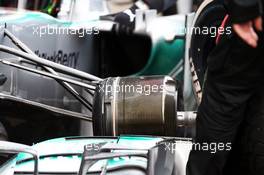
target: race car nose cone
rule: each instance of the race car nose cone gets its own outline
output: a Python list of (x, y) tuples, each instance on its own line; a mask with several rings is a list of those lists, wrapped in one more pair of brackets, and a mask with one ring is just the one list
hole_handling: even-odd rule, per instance
[(0, 73), (0, 86), (1, 86), (6, 82), (7, 78), (5, 75)]

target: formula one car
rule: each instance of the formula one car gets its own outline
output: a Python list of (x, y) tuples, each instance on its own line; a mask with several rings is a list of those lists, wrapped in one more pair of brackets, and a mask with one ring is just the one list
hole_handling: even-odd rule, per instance
[[(180, 15), (165, 17), (153, 17), (153, 11), (138, 12), (138, 19), (143, 19), (144, 13), (147, 21), (139, 23), (133, 35), (112, 30), (112, 23), (109, 31), (105, 31), (103, 39), (108, 37), (111, 39), (116, 38), (121, 39), (114, 43), (119, 43), (120, 48), (124, 42), (122, 37), (138, 39), (136, 43), (147, 40), (151, 43), (164, 42), (166, 46), (170, 46), (175, 42), (180, 42), (172, 47), (161, 47), (168, 52), (179, 46), (187, 50), (180, 53), (186, 56), (184, 60), (174, 62), (170, 68), (166, 67), (163, 72), (159, 67), (156, 73), (149, 67), (161, 65), (166, 59), (152, 59), (141, 73), (142, 65), (125, 72), (118, 68), (114, 58), (121, 62), (131, 65), (132, 59), (125, 60), (126, 57), (114, 57), (120, 53), (114, 51), (113, 42), (100, 42), (99, 46), (110, 47), (109, 52), (103, 52), (103, 58), (110, 55), (107, 65), (104, 59), (95, 55), (91, 58), (101, 58), (100, 64), (108, 66), (114, 63), (115, 68), (100, 69), (92, 76), (87, 68), (77, 70), (39, 57), (40, 55), (33, 51), (24, 43), (15, 36), (14, 31), (10, 31), (8, 25), (3, 31), (5, 43), (12, 44), (6, 39), (9, 38), (20, 50), (5, 46), (0, 44), (0, 51), (10, 54), (1, 56), (1, 62), (5, 70), (4, 74), (8, 80), (3, 83), (12, 89), (12, 83), (7, 83), (16, 71), (21, 71), (17, 76), (25, 75), (32, 76), (37, 74), (40, 79), (48, 77), (47, 81), (56, 80), (62, 87), (71, 92), (78, 101), (90, 112), (74, 111), (70, 108), (65, 108), (66, 104), (71, 104), (71, 100), (63, 98), (58, 99), (64, 102), (59, 108), (56, 104), (52, 106), (48, 104), (43, 104), (43, 99), (33, 98), (28, 100), (26, 96), (19, 97), (13, 93), (2, 93), (2, 103), (10, 115), (15, 112), (10, 112), (11, 107), (18, 109), (17, 114), (27, 111), (26, 115), (32, 114), (36, 116), (49, 114), (53, 117), (62, 118), (69, 117), (93, 123), (92, 129), (93, 137), (69, 137), (45, 141), (30, 147), (8, 142), (0, 142), (0, 152), (7, 154), (16, 154), (13, 158), (7, 160), (1, 167), (0, 171), (8, 175), (19, 174), (131, 174), (185, 174), (185, 166), (195, 133), (195, 123), (196, 113), (191, 111), (199, 104), (202, 93), (202, 86), (206, 76), (206, 59), (210, 51), (216, 44), (217, 31), (214, 36), (209, 35), (192, 35), (183, 33), (181, 28), (192, 28), (206, 26), (215, 28), (219, 27), (226, 13), (220, 1), (207, 0), (203, 3), (196, 14)], [(174, 80), (182, 70), (184, 65), (184, 91), (178, 82)], [(158, 25), (169, 26), (174, 22), (179, 22), (178, 26), (162, 30)], [(24, 86), (23, 90), (30, 88), (34, 89), (42, 80)], [(172, 76), (142, 76), (148, 74), (168, 74)], [(181, 93), (184, 94), (184, 109), (180, 101), (182, 101)], [(40, 91), (50, 88), (50, 86), (43, 86)], [(90, 65), (95, 65), (96, 60), (92, 60)], [(148, 37), (138, 31), (145, 31)], [(81, 97), (85, 92), (89, 97)], [(144, 46), (140, 45), (135, 52), (139, 50)], [(151, 64), (158, 60), (159, 64)], [(191, 101), (195, 95), (196, 101)], [(116, 77), (119, 73), (123, 77)], [(11, 66), (14, 71), (9, 71)], [(23, 79), (29, 81), (28, 77)], [(112, 76), (108, 78), (98, 78)]]
[[(2, 59), (0, 61), (2, 64), (22, 70), (51, 78), (65, 85), (73, 84), (81, 87), (93, 94), (93, 117), (76, 115), (75, 116), (73, 111), (71, 117), (87, 121), (93, 121), (93, 134), (99, 136), (119, 136), (119, 138), (90, 138), (68, 138), (52, 140), (35, 145), (36, 151), (26, 146), (7, 142), (1, 142), (0, 150), (4, 153), (14, 153), (23, 152), (32, 154), (33, 158), (22, 154), (4, 164), (1, 171), (7, 174), (14, 172), (16, 174), (62, 174), (76, 174), (99, 173), (104, 174), (108, 173), (119, 174), (161, 174), (161, 172), (168, 174), (175, 174), (180, 171), (182, 175), (186, 162), (186, 156), (184, 162), (180, 161), (175, 154), (176, 148), (176, 142), (187, 141), (183, 144), (185, 152), (188, 152), (186, 145), (190, 148), (191, 141), (185, 138), (191, 137), (193, 126), (195, 122), (195, 112), (178, 112), (178, 92), (177, 83), (171, 78), (167, 76), (158, 76), (122, 77), (108, 78), (103, 80), (90, 74), (41, 58), (34, 54), (27, 46), (6, 30), (6, 34), (12, 39), (21, 50), (15, 49), (1, 44), (0, 51), (20, 57), (30, 62), (29, 66), (19, 64)], [(68, 171), (55, 166), (54, 169), (46, 168), (45, 165), (49, 166), (63, 163), (60, 158), (69, 156), (75, 156), (75, 158), (70, 158), (68, 162), (71, 166)], [(55, 146), (60, 150), (63, 145), (66, 147), (72, 147), (72, 143), (85, 148), (83, 153), (77, 146), (72, 150), (65, 152), (61, 151), (52, 153), (44, 151)], [(48, 111), (59, 114), (63, 114), (63, 111), (57, 111), (44, 105), (29, 109), (33, 112), (48, 110)], [(164, 135), (168, 137), (158, 137), (120, 136), (121, 134), (129, 134)], [(42, 70), (31, 68), (32, 64), (39, 65), (42, 69), (50, 71), (51, 73)], [(54, 162), (45, 162), (48, 158), (59, 160)], [(182, 134), (183, 140), (175, 137)], [(20, 166), (16, 163), (15, 167), (13, 162), (21, 162)], [(33, 169), (29, 168), (32, 163), (35, 165)], [(100, 161), (107, 159), (106, 163)], [(80, 166), (79, 171), (75, 168)], [(11, 97), (6, 99), (12, 101)], [(82, 162), (79, 156), (82, 155)], [(39, 165), (43, 170), (38, 169)], [(151, 126), (146, 129), (146, 125)], [(120, 161), (115, 159), (120, 157)], [(20, 104), (27, 102), (21, 101)], [(137, 108), (137, 112), (133, 111)], [(127, 140), (123, 144), (123, 140)], [(43, 151), (42, 155), (38, 156)], [(16, 169), (21, 166), (21, 169)], [(68, 78), (74, 76), (74, 78)]]
[[(154, 53), (160, 53), (155, 51), (147, 66), (139, 66), (124, 73), (133, 76), (125, 77), (117, 77), (102, 79), (87, 73), (87, 60), (84, 56), (95, 52), (87, 52), (89, 38), (73, 38), (69, 41), (76, 47), (68, 47), (67, 37), (58, 38), (47, 35), (39, 37), (45, 41), (54, 42), (49, 48), (43, 47), (49, 51), (63, 47), (59, 44), (67, 45), (67, 51), (73, 51), (68, 54), (60, 53), (50, 56), (42, 51), (35, 50), (34, 48), (43, 48), (29, 42), (40, 36), (31, 36), (33, 32), (31, 27), (42, 29), (39, 25), (31, 24), (32, 20), (43, 18), (42, 14), (34, 13), (28, 14), (13, 14), (9, 16), (14, 23), (23, 21), (20, 26), (13, 26), (11, 22), (4, 25), (2, 29), (3, 43), (0, 47), (1, 53), (1, 70), (6, 78), (2, 85), (1, 102), (1, 107), (8, 120), (14, 117), (18, 123), (26, 116), (31, 120), (37, 120), (44, 125), (49, 126), (42, 117), (49, 115), (58, 119), (68, 117), (93, 123), (93, 134), (99, 136), (112, 136), (116, 138), (103, 139), (94, 137), (90, 139), (80, 138), (72, 139), (81, 141), (77, 144), (83, 147), (92, 144), (106, 142), (114, 142), (118, 143), (111, 146), (107, 144), (99, 147), (98, 154), (94, 154), (96, 162), (89, 161), (90, 151), (74, 150), (65, 154), (70, 155), (76, 154), (79, 159), (66, 173), (79, 173), (84, 174), (91, 169), (95, 174), (99, 172), (103, 164), (105, 168), (101, 173), (108, 172), (118, 173), (129, 172), (141, 174), (150, 174), (164, 172), (164, 167), (169, 175), (181, 171), (185, 164), (169, 151), (165, 151), (163, 143), (173, 143), (184, 139), (169, 138), (168, 136), (192, 137), (195, 117), (195, 112), (181, 112), (178, 97), (178, 83), (168, 76), (154, 76), (146, 77), (142, 74), (167, 74), (171, 72), (176, 77), (181, 71), (183, 62), (179, 63), (177, 59), (178, 55), (167, 55), (166, 59), (162, 60)], [(156, 48), (179, 48), (184, 49), (184, 37), (177, 35), (178, 29), (169, 30), (169, 36), (163, 37), (156, 31), (149, 35), (137, 34), (132, 35), (125, 34), (120, 36), (135, 38), (150, 43), (151, 39), (157, 43), (165, 43)], [(7, 173), (14, 172), (19, 174), (23, 173), (34, 174), (38, 173), (45, 174), (64, 173), (56, 165), (54, 169), (39, 169), (43, 165), (36, 163), (33, 169), (28, 168), (34, 161), (22, 154), (20, 161), (25, 163), (22, 169), (17, 171), (13, 163), (17, 162), (17, 158), (7, 161), (1, 168), (0, 172)], [(6, 142), (1, 142), (1, 152), (6, 153), (14, 153), (23, 152), (36, 154), (27, 147)], [(30, 27), (26, 33), (32, 37), (26, 45), (22, 36), (19, 40), (16, 32), (21, 30), (25, 24)], [(92, 112), (92, 116), (79, 110), (74, 111), (72, 105), (77, 99), (84, 107)], [(100, 159), (111, 159), (119, 156), (121, 161), (106, 164), (103, 162), (98, 164), (99, 169), (92, 166)], [(165, 20), (163, 25), (168, 25), (168, 21), (176, 20), (184, 26), (184, 16), (174, 16)], [(51, 87), (47, 93), (56, 93), (50, 96), (52, 100), (56, 94), (62, 94), (64, 98), (60, 98), (54, 103), (49, 101), (49, 95), (42, 93)], [(135, 90), (124, 93), (116, 89), (124, 85), (139, 87)], [(37, 130), (33, 131), (28, 124), (28, 136), (35, 142), (46, 138), (32, 137)], [(148, 135), (164, 135), (168, 137), (156, 137), (122, 136), (118, 138), (121, 134)], [(155, 66), (162, 66), (163, 62), (173, 60), (168, 68), (154, 70)], [(56, 80), (62, 91), (53, 90), (49, 82)], [(37, 147), (50, 147), (45, 142), (35, 145), (38, 154), (43, 151)], [(73, 101), (65, 97), (65, 90), (71, 93)], [(131, 141), (124, 145), (119, 145), (120, 141), (127, 138)], [(133, 147), (132, 143), (142, 142), (140, 140), (147, 140), (141, 145)], [(92, 102), (83, 97), (83, 92), (91, 96)], [(153, 27), (164, 20), (157, 18), (158, 22), (153, 19)], [(54, 152), (52, 158), (60, 158), (60, 152)], [(45, 17), (42, 21), (51, 20), (56, 24), (57, 21), (49, 17)], [(165, 159), (166, 166), (155, 166)], [(112, 31), (106, 31), (105, 35), (111, 37)], [(70, 138), (61, 139), (67, 146), (69, 142), (64, 142)], [(43, 153), (43, 157), (49, 157), (50, 153)], [(85, 58), (75, 61), (78, 55)], [(53, 130), (49, 128), (49, 132), (56, 132), (59, 128)], [(76, 54), (73, 49), (81, 50)], [(66, 131), (70, 125), (64, 125)], [(56, 145), (59, 145), (59, 140), (55, 140)], [(96, 65), (92, 60), (90, 65)], [(80, 170), (73, 168), (81, 166)], [(82, 164), (80, 155), (83, 155)], [(185, 54), (181, 50), (180, 55)], [(126, 161), (126, 157), (132, 160)], [(149, 129), (144, 126), (150, 125)], [(11, 112), (12, 108), (17, 110)], [(139, 72), (134, 70), (144, 70)], [(37, 161), (41, 160), (41, 155)], [(58, 164), (63, 163), (58, 160)], [(82, 49), (84, 46), (87, 50)], [(114, 88), (109, 90), (108, 87)], [(16, 46), (16, 48), (8, 46)], [(137, 112), (133, 111), (137, 108)]]
[[(184, 36), (176, 26), (184, 26), (185, 22), (185, 15), (176, 15), (165, 17), (157, 17), (154, 10), (146, 12), (147, 18), (137, 25), (137, 32), (133, 33), (127, 33), (114, 27), (117, 22), (106, 20), (100, 20), (101, 11), (96, 16), (94, 11), (92, 14), (89, 20), (76, 22), (69, 22), (56, 19), (42, 13), (34, 12), (15, 12), (7, 10), (2, 10), (1, 15), (1, 39), (2, 44), (13, 47), (17, 44), (14, 38), (18, 38), (30, 48), (30, 52), (45, 59), (101, 77), (124, 76), (159, 75), (169, 75), (183, 81), (183, 62), (185, 45)], [(72, 135), (93, 135), (91, 124), (84, 122), (75, 121), (70, 118), (54, 117), (54, 116), (84, 116), (91, 115), (92, 94), (78, 87), (73, 86), (75, 90), (67, 85), (62, 86), (57, 82), (39, 75), (1, 65), (1, 72), (5, 77), (6, 81), (1, 87), (1, 121), (6, 128), (10, 140), (17, 142), (28, 144), (54, 137), (58, 137)], [(13, 59), (14, 56), (1, 53), (1, 58), (9, 58), (6, 60), (16, 63), (29, 66), (32, 68), (36, 66), (23, 59)], [(33, 113), (31, 109), (40, 106), (46, 109), (52, 109), (52, 112), (40, 112)], [(171, 21), (178, 23), (174, 28), (170, 26)], [(138, 18), (142, 18), (145, 12), (139, 12)], [(162, 29), (157, 27), (162, 23), (163, 26), (169, 26)], [(30, 134), (32, 129), (35, 130), (34, 134)], [(53, 132), (56, 127), (58, 132)], [(11, 110), (14, 108), (18, 109), (15, 111)], [(50, 89), (45, 92), (44, 89)]]

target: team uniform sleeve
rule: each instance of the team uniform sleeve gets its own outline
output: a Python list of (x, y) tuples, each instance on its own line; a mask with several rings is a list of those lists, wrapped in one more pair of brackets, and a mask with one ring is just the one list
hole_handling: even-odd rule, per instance
[(230, 16), (231, 22), (234, 23), (241, 23), (249, 21), (256, 18), (257, 17), (262, 15), (262, 1), (260, 0), (225, 0), (225, 5), (227, 8), (228, 13)]

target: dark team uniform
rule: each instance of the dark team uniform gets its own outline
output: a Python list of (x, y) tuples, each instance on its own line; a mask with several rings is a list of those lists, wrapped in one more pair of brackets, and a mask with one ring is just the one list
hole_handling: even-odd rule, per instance
[[(223, 35), (215, 48), (213, 49), (208, 58), (208, 73), (204, 88), (202, 102), (198, 110), (196, 143), (204, 144), (205, 143), (212, 144), (210, 143), (223, 144), (232, 143), (233, 148), (239, 150), (241, 154), (235, 154), (236, 157), (230, 158), (230, 151), (221, 149), (214, 153), (209, 150), (192, 150), (187, 165), (187, 175), (206, 175), (237, 174), (253, 175), (264, 174), (264, 36), (262, 31), (258, 33), (259, 39), (257, 48), (253, 48), (248, 45), (233, 32), (231, 35)], [(230, 17), (227, 23), (227, 27), (235, 23), (243, 23), (262, 15), (264, 1), (252, 0), (225, 0), (225, 6)], [(228, 163), (237, 166), (230, 169), (225, 169), (228, 159), (233, 159)]]

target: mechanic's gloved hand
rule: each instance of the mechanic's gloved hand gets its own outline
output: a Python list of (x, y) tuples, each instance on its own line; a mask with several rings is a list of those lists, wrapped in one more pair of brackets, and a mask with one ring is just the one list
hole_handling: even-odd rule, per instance
[(134, 30), (135, 26), (135, 20), (136, 14), (136, 10), (140, 8), (135, 4), (133, 6), (126, 10), (122, 12), (116, 14), (114, 18), (114, 21), (118, 23), (123, 26), (125, 26), (131, 29), (132, 30)]
[(144, 10), (151, 9), (156, 9), (158, 13), (161, 13), (167, 10), (173, 6), (177, 7), (176, 6), (176, 0), (139, 0), (135, 2), (133, 6), (126, 10), (116, 14), (104, 16), (101, 17), (101, 19), (112, 20), (116, 22), (120, 25), (119, 28), (128, 30), (133, 31), (135, 27), (135, 23), (136, 11), (138, 9)]
[(135, 27), (135, 23), (136, 11), (138, 9), (145, 10), (149, 9), (149, 7), (147, 3), (146, 4), (143, 0), (139, 0), (135, 2), (131, 8), (130, 6), (130, 8), (118, 13), (104, 16), (101, 16), (100, 19), (105, 20), (109, 20), (117, 22), (119, 26), (118, 27), (119, 30), (132, 31), (133, 31)]
[(5, 83), (7, 79), (5, 75), (0, 73), (0, 86), (1, 86)]

